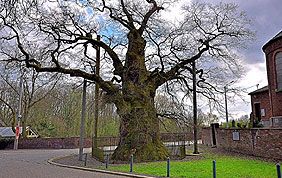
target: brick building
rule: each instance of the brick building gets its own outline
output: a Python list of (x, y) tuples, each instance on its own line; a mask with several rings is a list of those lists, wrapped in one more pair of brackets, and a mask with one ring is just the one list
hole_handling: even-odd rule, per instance
[(268, 85), (264, 87), (250, 93), (249, 94), (251, 97), (252, 115), (255, 120), (261, 120), (263, 125), (267, 127), (269, 126), (274, 127), (278, 126), (282, 126), (282, 31), (279, 33), (264, 45), (262, 48), (265, 54), (267, 71)]

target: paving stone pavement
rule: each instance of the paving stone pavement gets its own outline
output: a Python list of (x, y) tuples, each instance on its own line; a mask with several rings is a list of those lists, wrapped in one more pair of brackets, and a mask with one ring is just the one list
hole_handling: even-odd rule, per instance
[(20, 150), (0, 150), (0, 178), (124, 178), (125, 176), (112, 175), (108, 174), (94, 172), (86, 171), (81, 170), (55, 166), (50, 164), (47, 162), (50, 158), (63, 156), (73, 154), (77, 154), (79, 150), (75, 149), (67, 150), (69, 149), (53, 150), (24, 150), (18, 149)]

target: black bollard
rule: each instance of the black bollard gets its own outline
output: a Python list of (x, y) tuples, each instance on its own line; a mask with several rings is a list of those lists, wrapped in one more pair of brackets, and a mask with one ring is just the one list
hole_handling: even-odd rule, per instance
[(216, 161), (214, 159), (213, 164), (213, 178), (216, 178)]
[(134, 172), (133, 171), (133, 155), (131, 155), (130, 164), (130, 173)]
[(276, 163), (277, 173), (278, 178), (281, 178), (281, 173), (280, 164), (278, 163), (277, 165)]
[(167, 177), (170, 177), (170, 158), (168, 156), (167, 161)]
[(87, 153), (85, 153), (84, 166), (86, 166), (87, 160)]
[(109, 160), (109, 154), (106, 154), (106, 170), (108, 168)]

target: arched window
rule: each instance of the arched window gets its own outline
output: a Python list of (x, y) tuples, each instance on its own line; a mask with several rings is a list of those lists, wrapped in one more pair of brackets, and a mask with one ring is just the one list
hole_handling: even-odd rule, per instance
[(277, 81), (277, 90), (282, 90), (282, 52), (278, 52), (275, 57), (276, 66), (276, 70), (277, 78), (276, 77)]

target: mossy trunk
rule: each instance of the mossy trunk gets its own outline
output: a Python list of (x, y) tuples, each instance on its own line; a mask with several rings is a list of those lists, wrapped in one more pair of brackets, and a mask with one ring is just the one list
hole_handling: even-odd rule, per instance
[(121, 101), (116, 101), (116, 105), (118, 109), (119, 116), (121, 117), (120, 134), (120, 140), (118, 146), (111, 159), (127, 161), (130, 157), (133, 153), (135, 161), (162, 160), (167, 159), (168, 153), (160, 139), (159, 126), (159, 120), (158, 120), (154, 103), (155, 92), (157, 88), (153, 82), (149, 80), (150, 75), (145, 66), (145, 56), (144, 51), (146, 43), (136, 30), (132, 30), (128, 35), (129, 44), (125, 62), (125, 68), (122, 79), (122, 88), (123, 104), (119, 103)]
[(157, 160), (164, 160), (168, 157), (168, 152), (160, 139), (159, 126), (159, 122), (156, 116), (156, 112), (153, 103), (147, 102), (145, 98), (144, 101), (136, 101), (128, 105), (129, 113), (121, 113), (120, 138), (119, 144), (112, 157), (112, 159), (117, 160), (121, 160), (125, 161), (129, 160), (131, 154), (133, 154), (135, 161), (142, 162), (140, 161)]

